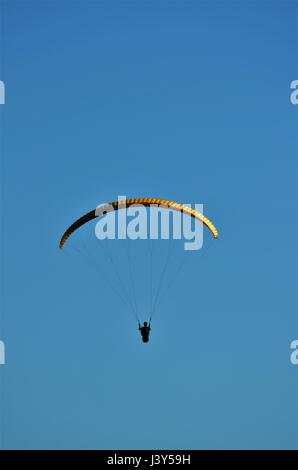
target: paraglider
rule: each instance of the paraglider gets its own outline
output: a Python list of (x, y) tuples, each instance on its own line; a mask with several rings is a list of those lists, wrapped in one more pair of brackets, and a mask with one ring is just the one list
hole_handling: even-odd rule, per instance
[[(218, 238), (218, 231), (210, 220), (199, 211), (187, 205), (168, 200), (156, 198), (132, 198), (128, 199), (119, 199), (117, 201), (101, 205), (80, 217), (71, 224), (63, 234), (60, 240), (59, 247), (63, 249), (67, 241), (72, 234), (86, 224), (94, 219), (103, 217), (107, 214), (124, 209), (136, 206), (156, 207), (167, 210), (175, 211), (201, 222), (206, 227), (207, 227), (214, 238)], [(150, 305), (149, 312), (150, 318), (149, 323), (146, 322), (141, 326), (139, 319), (135, 296), (135, 289), (131, 265), (129, 251), (128, 253), (129, 277), (132, 285), (132, 289), (134, 297), (133, 302), (127, 295), (127, 290), (124, 285), (118, 271), (116, 271), (116, 275), (119, 285), (122, 289), (122, 294), (118, 292), (119, 297), (127, 301), (127, 304), (131, 306), (131, 311), (134, 315), (138, 323), (143, 343), (148, 343), (151, 330), (151, 318), (156, 309), (157, 301), (160, 300), (160, 294), (162, 282), (165, 278), (165, 274), (168, 262), (168, 255), (156, 291), (155, 301), (153, 303), (152, 280), (152, 251), (150, 248), (150, 269), (148, 270), (150, 273)], [(116, 291), (117, 283), (112, 283), (113, 290)], [(111, 263), (116, 268), (115, 264), (109, 256)], [(98, 237), (96, 232), (97, 239), (102, 240), (102, 238)], [(99, 223), (105, 219), (100, 219)], [(144, 276), (140, 276), (141, 280)], [(104, 242), (99, 241), (100, 244)]]
[(141, 334), (143, 342), (146, 343), (149, 341), (149, 337), (151, 329), (150, 323), (149, 322), (149, 326), (146, 321), (145, 321), (142, 327), (140, 323), (139, 324), (139, 330)]

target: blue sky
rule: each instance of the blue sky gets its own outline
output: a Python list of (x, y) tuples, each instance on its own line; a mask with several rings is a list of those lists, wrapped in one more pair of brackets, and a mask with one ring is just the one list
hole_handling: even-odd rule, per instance
[[(297, 302), (297, 108), (290, 103), (290, 82), (298, 77), (297, 2), (153, 2), (45, 2), (39, 1), (21, 2), (1, 0), (1, 78), (6, 84), (6, 105), (1, 107), (2, 267), (1, 323), (0, 338), (6, 342), (7, 365), (0, 367), (1, 407), (1, 446), (5, 449), (128, 449), (298, 448), (297, 368), (290, 364), (290, 342), (298, 337)], [(148, 346), (141, 343), (130, 309), (103, 284), (83, 258), (58, 250), (60, 235), (73, 220), (102, 202), (113, 200), (123, 194), (132, 197), (147, 196), (202, 203), (221, 235), (206, 254), (195, 252), (166, 296), (152, 323), (152, 337)], [(140, 245), (130, 245), (138, 282), (148, 277), (148, 263)], [(158, 244), (156, 265), (161, 261), (165, 245)], [(124, 273), (128, 265), (117, 256), (119, 267)], [(172, 259), (178, 263), (180, 254), (177, 247)], [(115, 241), (115, 253), (124, 248)]]

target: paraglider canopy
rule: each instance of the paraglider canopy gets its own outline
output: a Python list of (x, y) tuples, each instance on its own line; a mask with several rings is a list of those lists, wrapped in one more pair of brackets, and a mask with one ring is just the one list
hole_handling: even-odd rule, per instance
[(122, 209), (127, 208), (133, 205), (136, 206), (142, 206), (149, 207), (152, 205), (160, 205), (164, 208), (177, 211), (182, 212), (202, 222), (213, 234), (214, 238), (218, 238), (218, 231), (210, 220), (198, 211), (180, 203), (156, 198), (137, 198), (133, 199), (129, 199), (121, 200), (107, 204), (105, 204), (87, 213), (75, 221), (64, 233), (61, 238), (59, 245), (61, 249), (64, 247), (65, 243), (72, 233), (88, 222), (109, 212)]

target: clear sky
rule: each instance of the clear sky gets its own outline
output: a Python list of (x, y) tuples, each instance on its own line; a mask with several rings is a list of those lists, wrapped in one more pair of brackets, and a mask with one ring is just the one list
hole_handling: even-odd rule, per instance
[[(119, 1), (1, 1), (1, 78), (6, 84), (6, 104), (1, 106), (2, 280), (0, 337), (6, 344), (6, 366), (0, 366), (1, 408), (1, 447), (7, 449), (133, 449), (298, 448), (298, 368), (290, 363), (290, 342), (298, 337), (297, 306), (297, 108), (290, 103), (290, 82), (298, 77), (298, 1), (221, 2)], [(73, 220), (102, 202), (115, 200), (118, 195), (159, 197), (186, 202), (204, 203), (205, 211), (221, 233), (206, 254), (195, 252), (166, 296), (152, 323), (152, 339), (147, 345), (142, 345), (131, 310), (109, 290), (81, 257), (58, 250), (60, 235)], [(137, 281), (148, 279), (148, 264), (131, 243), (132, 262), (138, 265)], [(119, 269), (127, 270), (126, 260), (117, 257)], [(180, 257), (176, 249), (174, 261)]]

